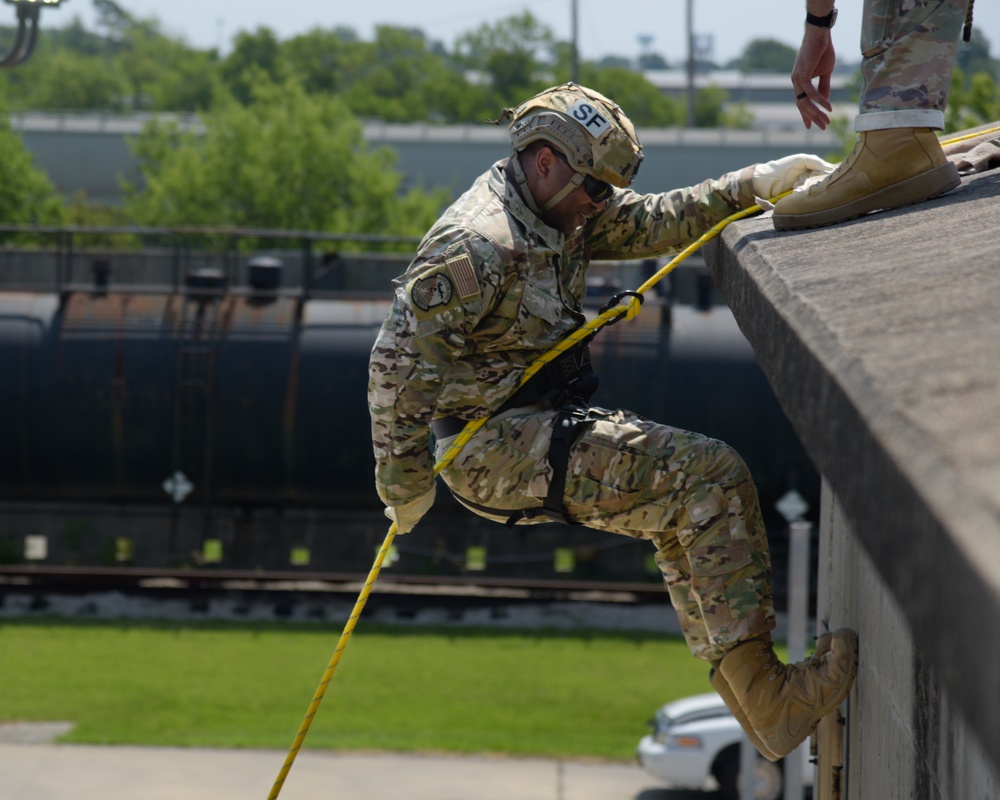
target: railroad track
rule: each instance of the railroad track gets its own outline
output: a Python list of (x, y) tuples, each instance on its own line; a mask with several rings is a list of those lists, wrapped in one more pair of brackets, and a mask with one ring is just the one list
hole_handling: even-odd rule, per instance
[[(350, 609), (363, 586), (367, 576), (353, 573), (121, 567), (87, 567), (31, 565), (0, 565), (0, 616), (11, 617), (38, 615), (156, 617), (158, 608), (163, 616), (177, 617), (183, 608), (192, 616), (219, 618), (336, 619)], [(606, 616), (608, 612), (620, 615), (642, 607), (672, 618), (666, 593), (660, 584), (546, 579), (518, 579), (482, 576), (430, 576), (383, 574), (373, 588), (367, 604), (366, 615), (389, 621), (411, 622), (429, 619), (446, 622), (474, 619), (489, 621), (515, 618), (526, 610), (572, 606), (588, 617)]]

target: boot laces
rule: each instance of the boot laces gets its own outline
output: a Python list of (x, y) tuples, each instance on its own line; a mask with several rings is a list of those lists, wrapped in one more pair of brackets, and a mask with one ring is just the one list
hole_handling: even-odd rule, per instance
[(779, 671), (770, 672), (773, 667), (780, 665), (780, 662), (773, 650), (773, 647), (769, 645), (768, 647), (755, 653), (758, 658), (768, 658), (768, 662), (763, 665), (763, 670), (771, 673), (767, 676), (769, 681), (773, 681), (779, 678)]
[(789, 681), (795, 673), (806, 673), (813, 669), (820, 669), (824, 656), (816, 653), (812, 654), (809, 658), (800, 663), (790, 664), (783, 664), (775, 653), (772, 645), (756, 653), (758, 658), (765, 658), (769, 659), (763, 666), (763, 670), (769, 672), (768, 680), (772, 682), (779, 679), (783, 682)]
[(835, 169), (822, 183), (826, 183), (843, 174), (853, 162), (858, 155), (861, 147), (861, 137), (859, 136), (856, 140), (852, 149), (851, 153), (838, 164)]

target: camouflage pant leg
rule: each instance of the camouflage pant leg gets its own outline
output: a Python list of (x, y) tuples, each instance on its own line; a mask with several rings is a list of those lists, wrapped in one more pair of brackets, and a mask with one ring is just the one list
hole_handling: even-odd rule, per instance
[(969, 0), (865, 0), (862, 30), (862, 73), (864, 84), (855, 125), (857, 131), (904, 127), (943, 128), (948, 91), (960, 33), (965, 17)]
[[(743, 462), (733, 450), (719, 441), (645, 420), (628, 412), (599, 412), (603, 418), (585, 428), (571, 449), (564, 500), (569, 517), (588, 527), (652, 541), (657, 549), (656, 558), (692, 654), (707, 661), (719, 659), (737, 641), (774, 628), (768, 548), (755, 488)], [(547, 461), (548, 445), (556, 414), (552, 410), (529, 412), (518, 411), (491, 419), (440, 474), (457, 496), (482, 507), (508, 511), (539, 507), (547, 493), (551, 472)], [(471, 506), (479, 514), (504, 523), (510, 513), (490, 514)], [(445, 439), (436, 446), (438, 459), (451, 441)]]
[(585, 430), (571, 449), (564, 506), (572, 519), (589, 527), (651, 540), (657, 548), (656, 557), (691, 651), (696, 657), (709, 661), (721, 658), (736, 642), (774, 628), (768, 547), (755, 487), (743, 460), (728, 446), (716, 440), (645, 420), (628, 412), (612, 412)]
[[(550, 408), (540, 406), (536, 409), (522, 409), (498, 415), (488, 421), (442, 471), (441, 476), (456, 497), (473, 502), (472, 510), (490, 519), (506, 522), (515, 511), (540, 507), (547, 494), (551, 470), (548, 463), (548, 448), (557, 413)], [(439, 461), (454, 439), (450, 437), (435, 444), (435, 458)], [(476, 506), (499, 510), (497, 514), (486, 513)], [(537, 518), (537, 523), (549, 522), (544, 518)]]

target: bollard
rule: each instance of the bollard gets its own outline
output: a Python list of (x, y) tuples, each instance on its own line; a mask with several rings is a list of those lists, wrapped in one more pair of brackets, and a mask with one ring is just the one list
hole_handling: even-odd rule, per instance
[[(811, 523), (801, 520), (790, 521), (789, 559), (788, 624), (788, 662), (792, 663), (804, 660), (807, 637), (807, 622), (809, 610), (809, 564)], [(784, 800), (802, 800), (805, 762), (808, 756), (808, 740), (786, 757), (784, 767)]]

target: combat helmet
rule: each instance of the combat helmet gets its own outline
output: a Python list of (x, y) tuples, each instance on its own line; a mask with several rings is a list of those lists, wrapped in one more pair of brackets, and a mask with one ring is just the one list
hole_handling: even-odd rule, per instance
[(642, 150), (632, 123), (616, 103), (598, 92), (571, 82), (550, 88), (529, 99), (511, 111), (509, 133), (514, 153), (519, 152), (532, 142), (539, 140), (550, 142), (560, 149), (577, 172), (621, 188), (627, 188), (635, 178), (643, 157)]

